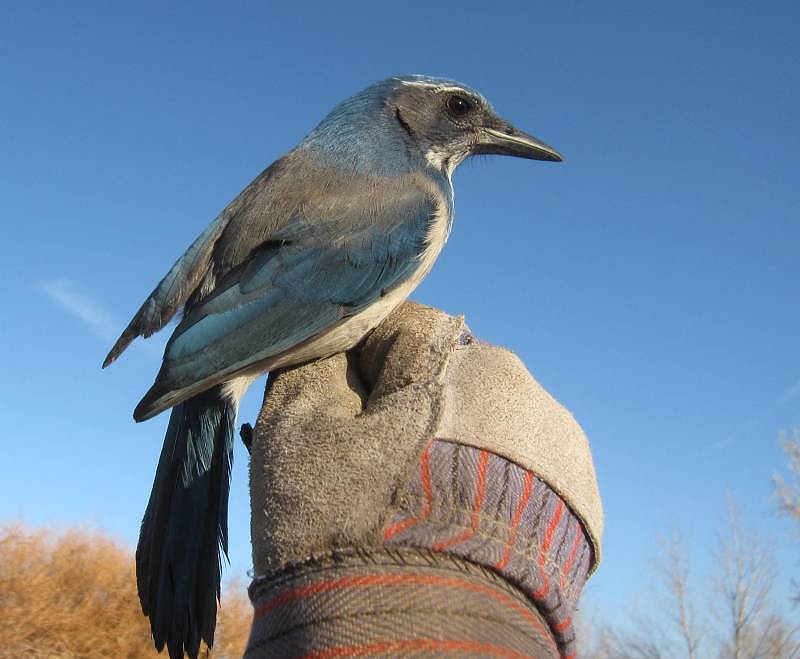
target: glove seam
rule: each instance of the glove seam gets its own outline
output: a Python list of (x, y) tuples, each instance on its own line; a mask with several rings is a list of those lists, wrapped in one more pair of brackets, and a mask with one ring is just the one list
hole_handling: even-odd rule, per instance
[[(332, 549), (326, 552), (287, 563), (266, 574), (254, 576), (248, 591), (252, 600), (256, 599), (260, 590), (284, 583), (298, 574), (319, 573), (351, 567), (346, 561), (358, 558), (362, 560), (364, 565), (381, 565), (418, 567), (422, 566), (461, 572), (477, 571), (508, 590), (521, 602), (530, 607), (535, 607), (527, 596), (515, 585), (489, 567), (460, 556), (420, 547), (351, 546)], [(421, 559), (424, 563), (413, 563), (404, 561), (407, 556)], [(391, 560), (380, 560), (384, 556)]]
[(418, 438), (416, 451), (408, 453), (405, 469), (399, 470), (389, 490), (388, 504), (377, 517), (375, 526), (365, 534), (373, 542), (381, 542), (386, 523), (399, 511), (399, 503), (408, 492), (408, 484), (421, 454), (428, 443), (436, 436), (441, 425), (445, 410), (446, 380), (448, 371), (459, 340), (466, 327), (464, 316), (451, 317), (448, 330), (440, 335), (441, 358), (437, 370), (427, 380), (410, 385), (422, 386), (429, 394), (429, 418)]

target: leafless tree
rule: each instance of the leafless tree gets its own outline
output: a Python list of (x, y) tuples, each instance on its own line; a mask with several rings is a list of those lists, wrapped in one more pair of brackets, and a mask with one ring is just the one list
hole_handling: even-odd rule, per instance
[[(800, 537), (800, 428), (795, 428), (792, 432), (781, 434), (781, 444), (787, 458), (789, 475), (788, 480), (782, 475), (776, 474), (773, 478), (774, 493), (779, 512), (796, 523), (798, 540)], [(800, 605), (800, 584), (794, 581), (794, 605)]]
[(632, 615), (633, 622), (620, 630), (616, 630), (605, 624), (596, 616), (584, 613), (579, 616), (576, 627), (580, 659), (673, 659), (674, 656), (664, 649), (668, 647), (667, 639), (663, 638), (660, 630), (652, 626), (646, 619)]
[(798, 527), (798, 536), (800, 536), (800, 428), (795, 428), (791, 433), (781, 433), (781, 445), (788, 461), (789, 479), (787, 480), (780, 474), (776, 474), (771, 478), (775, 489), (775, 497), (778, 503), (778, 510), (784, 515), (795, 522)]
[(654, 570), (666, 592), (665, 612), (672, 622), (689, 659), (697, 659), (703, 633), (696, 620), (689, 592), (690, 558), (686, 543), (679, 532), (675, 532), (671, 537), (660, 541), (660, 556), (654, 566)]
[(661, 549), (652, 567), (663, 594), (656, 615), (645, 617), (631, 614), (630, 623), (621, 629), (606, 629), (598, 619), (593, 620), (590, 642), (581, 645), (581, 656), (590, 659), (711, 659), (800, 659), (799, 629), (775, 608), (773, 600), (776, 571), (769, 547), (753, 532), (747, 529), (737, 508), (729, 502), (727, 530), (721, 534), (714, 554), (716, 573), (703, 590), (697, 605), (716, 613), (704, 625), (700, 625), (694, 609), (694, 593), (690, 592), (690, 552), (688, 544), (679, 533), (661, 542)]
[(774, 486), (780, 512), (800, 524), (800, 428), (795, 428), (792, 432), (781, 434), (781, 445), (787, 457), (790, 478), (788, 482), (780, 475), (774, 475), (773, 480)]
[[(728, 532), (720, 538), (715, 556), (718, 569), (716, 580), (716, 610), (720, 622), (721, 656), (736, 659), (786, 659), (797, 655), (795, 646), (787, 655), (787, 643), (794, 632), (778, 613), (771, 609), (770, 597), (774, 587), (776, 572), (774, 561), (769, 551), (757, 534), (745, 530), (740, 512), (730, 500), (728, 506)], [(784, 630), (776, 635), (776, 629)]]
[(616, 635), (610, 627), (602, 623), (600, 617), (594, 614), (580, 610), (575, 623), (578, 648), (583, 659), (618, 659), (617, 649), (619, 645)]

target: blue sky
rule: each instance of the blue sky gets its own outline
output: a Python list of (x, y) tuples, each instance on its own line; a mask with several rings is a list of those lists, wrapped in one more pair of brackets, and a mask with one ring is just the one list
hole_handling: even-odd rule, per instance
[[(452, 3), (178, 3), (17, 3), (6, 5), (0, 31), (0, 192), (5, 243), (1, 284), (5, 307), (0, 355), (4, 366), (0, 519), (18, 515), (32, 523), (93, 523), (134, 544), (168, 417), (134, 425), (130, 411), (156, 375), (166, 335), (135, 344), (111, 370), (99, 370), (105, 351), (147, 294), (195, 236), (262, 169), (296, 143), (335, 103), (377, 79), (405, 71), (460, 79), (482, 91), (503, 115), (566, 154), (562, 165), (490, 157), (468, 162), (455, 174), (456, 220), (449, 244), (414, 299), (465, 316), (477, 335), (517, 351), (537, 378), (578, 418), (591, 439), (606, 510), (605, 563), (587, 587), (588, 602), (613, 616), (641, 593), (658, 534), (682, 527), (701, 556), (714, 543), (723, 522), (726, 493), (743, 502), (749, 521), (774, 542), (786, 581), (799, 570), (789, 527), (772, 512), (769, 477), (783, 465), (777, 434), (800, 424), (800, 307), (797, 294), (800, 267), (798, 5), (791, 2), (619, 3), (464, 2)], [(249, 568), (249, 510), (245, 453), (238, 447), (231, 501), (232, 575)], [(263, 392), (257, 385), (244, 402), (242, 420), (253, 420)], [(710, 562), (699, 556), (695, 566), (702, 577)]]

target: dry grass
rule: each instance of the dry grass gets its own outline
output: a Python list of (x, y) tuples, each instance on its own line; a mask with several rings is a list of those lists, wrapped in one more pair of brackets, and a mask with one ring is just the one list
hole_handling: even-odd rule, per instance
[[(105, 657), (135, 658), (159, 656), (152, 646), (148, 622), (141, 612), (136, 591), (133, 555), (112, 539), (100, 533), (74, 529), (59, 534), (46, 530), (32, 530), (18, 523), (0, 525), (0, 658), (56, 658), (61, 659)], [(216, 635), (215, 650), (210, 656), (217, 658), (241, 657), (246, 643), (252, 612), (244, 587), (235, 582), (226, 587)]]
[(247, 594), (245, 585), (240, 581), (232, 580), (227, 585), (223, 594), (221, 607), (219, 611), (214, 650), (211, 654), (215, 659), (241, 658), (245, 651), (253, 616), (253, 609)]

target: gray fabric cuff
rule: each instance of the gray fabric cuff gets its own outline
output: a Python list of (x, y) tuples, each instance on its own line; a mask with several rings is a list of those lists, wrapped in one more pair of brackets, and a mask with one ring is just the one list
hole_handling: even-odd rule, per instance
[(249, 590), (256, 612), (245, 658), (276, 657), (393, 656), (435, 657), (446, 656), (473, 657), (499, 656), (555, 659), (559, 654), (545, 622), (523, 594), (488, 570), (451, 556), (407, 549), (343, 550), (290, 566), (271, 575), (255, 580)]

